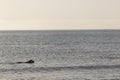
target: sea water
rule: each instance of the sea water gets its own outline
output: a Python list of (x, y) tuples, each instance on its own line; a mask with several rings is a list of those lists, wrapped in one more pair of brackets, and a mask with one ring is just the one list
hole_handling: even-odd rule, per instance
[[(120, 30), (79, 30), (75, 31), (75, 30), (68, 31), (62, 30), (64, 31), (0, 31), (0, 80), (120, 80)], [(16, 64), (16, 62), (24, 62), (29, 60), (31, 59), (35, 61), (35, 63), (33, 64)], [(10, 63), (15, 63), (13, 64)]]

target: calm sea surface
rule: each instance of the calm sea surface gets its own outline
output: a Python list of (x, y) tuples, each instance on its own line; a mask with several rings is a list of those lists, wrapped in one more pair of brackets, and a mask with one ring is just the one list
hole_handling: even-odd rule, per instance
[[(0, 34), (0, 80), (120, 80), (120, 31), (118, 30), (82, 30), (80, 31), (1, 31)], [(31, 59), (32, 59), (36, 62), (33, 64), (12, 64), (10, 63), (14, 63), (22, 61), (22, 62), (30, 60)]]

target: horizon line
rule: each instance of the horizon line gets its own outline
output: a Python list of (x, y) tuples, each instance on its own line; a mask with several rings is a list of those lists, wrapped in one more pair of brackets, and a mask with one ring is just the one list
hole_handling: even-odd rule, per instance
[(19, 29), (20, 30), (17, 29), (15, 30), (0, 30), (1, 31), (120, 31), (120, 29), (38, 29), (40, 30), (36, 29), (34, 30), (28, 29), (23, 29), (25, 30)]

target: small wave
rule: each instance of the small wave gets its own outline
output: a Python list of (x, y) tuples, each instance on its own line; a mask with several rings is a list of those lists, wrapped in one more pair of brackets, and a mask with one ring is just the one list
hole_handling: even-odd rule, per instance
[(9, 69), (0, 69), (0, 72), (5, 72), (10, 71), (21, 72), (28, 71), (32, 72), (36, 71), (34, 72), (47, 71), (55, 71), (68, 70), (75, 70), (82, 69), (89, 70), (102, 69), (111, 69), (120, 68), (120, 65), (93, 65), (91, 66), (73, 66), (59, 67), (28, 67), (20, 69), (13, 69), (15, 68)]

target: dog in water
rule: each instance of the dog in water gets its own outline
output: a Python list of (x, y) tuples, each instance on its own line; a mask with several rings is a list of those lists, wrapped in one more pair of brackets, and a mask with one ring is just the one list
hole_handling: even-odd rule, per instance
[(31, 64), (35, 63), (34, 62), (34, 60), (28, 60), (30, 61), (22, 62), (15, 62), (18, 64), (26, 63)]

